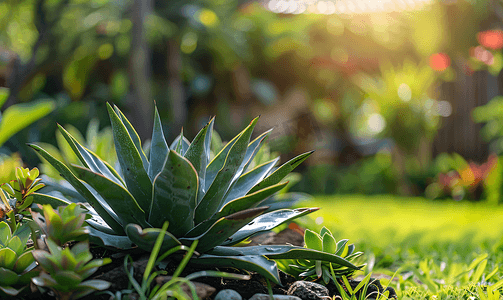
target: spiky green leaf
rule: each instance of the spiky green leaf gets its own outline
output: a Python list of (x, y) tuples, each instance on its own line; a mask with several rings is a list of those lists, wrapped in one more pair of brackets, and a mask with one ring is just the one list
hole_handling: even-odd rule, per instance
[[(141, 158), (145, 172), (147, 172), (149, 163), (141, 145), (140, 137), (139, 136), (130, 122), (122, 112), (115, 104), (114, 107), (115, 111), (125, 127)], [(108, 102), (106, 106), (109, 106)]]
[(143, 151), (138, 149), (134, 141), (135, 137), (135, 134), (132, 135), (116, 113), (107, 102), (109, 114), (111, 121), (117, 155), (126, 184), (129, 191), (133, 196), (144, 211), (148, 211), (152, 197), (152, 184), (145, 168), (142, 155)]
[(122, 225), (125, 226), (130, 223), (135, 223), (144, 226), (149, 226), (145, 219), (145, 212), (140, 207), (135, 199), (123, 186), (118, 184), (102, 175), (94, 172), (86, 168), (78, 166), (75, 166), (75, 171), (80, 178), (87, 183), (102, 196), (117, 215)]
[(44, 194), (37, 193), (33, 193), (31, 196), (34, 200), (33, 202), (37, 204), (49, 204), (54, 207), (56, 207), (64, 205), (68, 205), (72, 203), (66, 199), (62, 199), (48, 195)]
[(54, 168), (60, 172), (61, 176), (67, 180), (87, 201), (96, 211), (100, 216), (111, 228), (115, 232), (119, 234), (124, 233), (124, 231), (122, 227), (103, 206), (98, 199), (94, 196), (92, 192), (88, 190), (86, 186), (72, 173), (68, 167), (58, 160), (53, 157), (46, 151), (37, 145), (35, 144), (27, 144), (32, 148), (42, 157), (48, 161)]
[(120, 185), (124, 185), (122, 179), (117, 172), (112, 172), (103, 160), (90, 150), (86, 148), (82, 145), (72, 136), (60, 125), (58, 123), (59, 130), (81, 162), (85, 165), (84, 166), (92, 170), (93, 172), (101, 174)]
[(254, 256), (226, 256), (208, 255), (206, 254), (191, 260), (191, 263), (199, 265), (215, 267), (228, 267), (248, 270), (256, 272), (277, 284), (281, 284), (279, 276), (279, 272), (276, 264), (273, 260), (269, 260), (265, 257), (260, 255)]
[(148, 171), (148, 175), (151, 181), (153, 182), (155, 178), (162, 170), (166, 157), (168, 154), (169, 148), (166, 142), (163, 131), (157, 107), (155, 107), (154, 123), (151, 143), (150, 156), (150, 161)]
[(190, 144), (190, 143), (187, 138), (183, 136), (183, 127), (182, 130), (181, 134), (177, 136), (169, 147), (172, 150), (174, 150), (179, 153), (179, 154), (184, 155), (188, 148)]
[(289, 209), (274, 211), (260, 216), (255, 219), (250, 223), (242, 228), (237, 232), (229, 238), (227, 242), (222, 243), (223, 246), (229, 245), (233, 245), (255, 234), (273, 229), (275, 227), (294, 219), (305, 215), (315, 211), (320, 208), (300, 208), (291, 210)]
[(204, 186), (206, 170), (207, 162), (207, 154), (205, 150), (205, 139), (209, 128), (213, 119), (206, 126), (201, 129), (194, 139), (185, 153), (184, 156), (187, 160), (189, 160), (195, 169), (198, 175), (199, 183), (197, 204), (201, 200), (204, 194)]
[(194, 226), (194, 212), (196, 205), (198, 186), (198, 180), (196, 171), (189, 161), (174, 151), (170, 150), (162, 171), (156, 178), (154, 182), (153, 200), (150, 209), (150, 214), (148, 218), (150, 224), (155, 227), (162, 227), (162, 224), (166, 221), (173, 225), (169, 232), (176, 236), (182, 236)]
[(255, 168), (242, 175), (237, 182), (225, 197), (224, 204), (228, 203), (230, 201), (244, 196), (257, 184), (263, 180), (266, 175), (270, 172), (279, 159), (279, 157), (270, 161), (255, 167)]
[(290, 160), (275, 170), (272, 174), (267, 177), (261, 182), (251, 189), (249, 193), (252, 193), (260, 189), (262, 189), (268, 186), (276, 184), (279, 182), (287, 175), (292, 171), (301, 163), (311, 155), (315, 151), (311, 151), (300, 155)]
[(198, 251), (205, 252), (214, 247), (219, 245), (226, 240), (246, 224), (247, 224), (265, 211), (269, 207), (257, 207), (240, 211), (222, 218), (221, 218), (213, 224), (210, 229), (201, 235), (193, 238), (180, 238), (181, 242), (189, 246), (194, 240), (200, 240), (197, 249)]
[(195, 222), (197, 224), (211, 217), (221, 206), (224, 199), (223, 198), (232, 181), (240, 167), (245, 155), (251, 134), (259, 118), (255, 118), (239, 137), (230, 150), (223, 166), (218, 172), (212, 184), (196, 208), (195, 217)]

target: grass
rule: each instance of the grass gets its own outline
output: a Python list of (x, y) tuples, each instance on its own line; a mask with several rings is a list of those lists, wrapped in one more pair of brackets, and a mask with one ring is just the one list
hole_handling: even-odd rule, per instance
[(503, 206), (492, 206), (482, 202), (477, 203), (446, 201), (434, 201), (421, 198), (410, 198), (390, 196), (319, 196), (301, 206), (322, 207), (303, 222), (307, 228), (319, 230), (324, 225), (333, 232), (336, 239), (346, 238), (356, 245), (356, 249), (365, 252), (363, 259), (368, 265), (361, 276), (369, 273), (382, 274), (389, 279), (397, 271), (391, 286), (395, 288), (401, 299), (487, 299), (500, 299), (498, 291), (503, 273), (498, 266), (503, 266)]

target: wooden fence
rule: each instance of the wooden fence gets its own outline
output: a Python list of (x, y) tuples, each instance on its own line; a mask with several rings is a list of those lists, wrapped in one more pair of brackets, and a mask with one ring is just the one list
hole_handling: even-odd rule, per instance
[(501, 88), (501, 78), (495, 77), (486, 71), (478, 71), (470, 75), (468, 75), (463, 72), (458, 72), (458, 78), (453, 82), (447, 82), (442, 84), (438, 100), (444, 100), (449, 102), (452, 107), (452, 112), (450, 116), (442, 119), (442, 125), (433, 144), (433, 156), (443, 152), (453, 153), (454, 152), (458, 153), (468, 160), (472, 160), (476, 162), (481, 162), (486, 160), (489, 153), (488, 144), (481, 138), (480, 131), (483, 125), (474, 122), (472, 115), (473, 110), (475, 107), (487, 104), (491, 99), (503, 92)]

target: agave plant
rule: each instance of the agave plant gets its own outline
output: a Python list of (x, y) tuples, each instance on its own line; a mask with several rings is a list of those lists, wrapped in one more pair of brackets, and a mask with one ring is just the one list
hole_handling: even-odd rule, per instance
[[(164, 233), (162, 251), (181, 245), (191, 245), (194, 240), (199, 241), (196, 251), (204, 254), (191, 261), (196, 263), (223, 266), (239, 267), (261, 273), (275, 282), (280, 282), (276, 263), (268, 258), (276, 257), (289, 258), (296, 257), (301, 253), (357, 269), (354, 265), (337, 256), (303, 248), (290, 246), (233, 248), (229, 247), (238, 243), (257, 233), (269, 230), (283, 223), (317, 210), (318, 208), (282, 209), (265, 213), (269, 206), (259, 206), (262, 202), (286, 186), (287, 182), (280, 182), (286, 175), (309, 156), (311, 152), (300, 155), (276, 168), (277, 158), (251, 168), (247, 168), (271, 131), (265, 132), (250, 142), (250, 137), (259, 118), (254, 119), (245, 129), (229, 142), (210, 160), (210, 145), (213, 128), (214, 118), (189, 142), (181, 133), (170, 146), (166, 143), (157, 109), (155, 110), (154, 125), (149, 159), (144, 153), (137, 133), (121, 111), (108, 105), (115, 145), (121, 172), (117, 171), (91, 151), (84, 147), (63, 128), (58, 128), (83, 165), (69, 167), (56, 159), (42, 148), (34, 144), (30, 145), (60, 173), (87, 201), (92, 207), (93, 218), (87, 221), (92, 228), (91, 235), (101, 239), (104, 244), (124, 248), (130, 247), (132, 243), (147, 251), (151, 250), (164, 222), (169, 221), (169, 232)], [(38, 203), (48, 203), (65, 202), (46, 195), (36, 194)]]
[[(95, 153), (102, 159), (111, 165), (115, 167), (117, 162), (111, 127), (106, 127), (100, 130), (99, 129), (99, 120), (94, 118), (89, 121), (85, 135), (83, 136), (78, 129), (71, 125), (64, 125), (65, 129), (81, 144)], [(78, 163), (79, 159), (72, 150), (59, 130), (56, 130), (55, 135), (55, 140), (58, 147), (56, 147), (49, 143), (44, 143), (40, 142), (39, 145), (49, 152), (54, 157), (68, 165)], [(57, 170), (52, 167), (46, 160), (42, 160), (42, 164), (40, 166), (41, 173), (47, 176), (53, 182), (46, 182), (48, 187), (43, 191), (47, 194), (47, 190), (51, 190), (53, 185), (61, 179)], [(47, 181), (45, 177), (43, 181)]]
[[(343, 276), (351, 276), (355, 271), (355, 269), (340, 265), (334, 264), (330, 262), (313, 259), (302, 258), (295, 260), (290, 260), (278, 261), (282, 270), (300, 279), (317, 280), (322, 279), (325, 284), (328, 284), (330, 281)], [(344, 239), (337, 242), (330, 231), (324, 226), (319, 234), (306, 228), (304, 235), (304, 239), (305, 247), (323, 252), (337, 255), (349, 261), (353, 261), (364, 253), (361, 252), (354, 252), (355, 248), (354, 244), (348, 245), (348, 240)], [(337, 277), (333, 278), (332, 274)]]
[(35, 285), (52, 289), (58, 300), (66, 300), (77, 299), (98, 290), (104, 290), (111, 286), (109, 282), (98, 279), (83, 281), (97, 271), (99, 267), (111, 262), (110, 258), (92, 260), (92, 255), (89, 250), (89, 245), (88, 241), (79, 242), (70, 249), (69, 247), (63, 249), (50, 239), (46, 239), (46, 243), (51, 253), (44, 250), (34, 250), (33, 255), (43, 270), (38, 276), (31, 279)]
[(10, 226), (4, 222), (0, 222), (0, 296), (16, 296), (28, 286), (31, 278), (37, 275), (39, 271), (35, 270), (36, 265), (31, 249), (25, 247), (30, 235), (30, 231), (28, 225), (19, 226), (15, 232), (12, 232)]

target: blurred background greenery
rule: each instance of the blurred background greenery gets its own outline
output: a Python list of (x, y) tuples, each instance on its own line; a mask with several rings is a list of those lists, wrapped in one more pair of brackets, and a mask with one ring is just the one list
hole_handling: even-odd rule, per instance
[[(256, 135), (270, 128), (275, 128), (270, 138), (270, 150), (279, 152), (284, 160), (314, 148), (317, 152), (297, 170), (303, 176), (291, 190), (319, 194), (392, 194), (444, 199), (501, 202), (503, 167), (500, 157), (503, 153), (503, 75), (503, 2), (499, 0), (358, 0), (266, 0), (262, 1), (230, 0), (159, 1), (149, 0), (5, 0), (0, 3), (0, 78), (2, 113), (0, 128), (2, 183), (10, 179), (13, 165), (39, 166), (41, 162), (24, 144), (28, 142), (42, 142), (62, 159), (74, 161), (56, 133), (58, 123), (64, 125), (91, 149), (108, 160), (113, 148), (105, 102), (113, 102), (125, 112), (143, 139), (151, 135), (154, 101), (158, 106), (168, 140), (172, 140), (182, 129), (190, 140), (213, 114), (219, 119), (217, 130), (225, 142), (256, 115), (261, 115)], [(57, 176), (46, 164), (41, 171), (51, 177)]]

